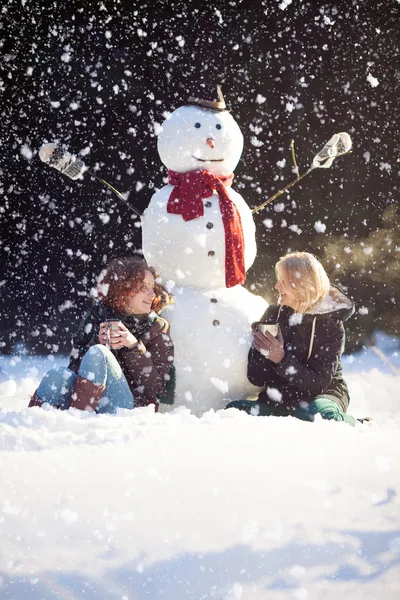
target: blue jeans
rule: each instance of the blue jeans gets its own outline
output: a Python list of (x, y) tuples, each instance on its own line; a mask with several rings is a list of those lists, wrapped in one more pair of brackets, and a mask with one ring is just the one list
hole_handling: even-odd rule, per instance
[[(126, 379), (118, 362), (113, 353), (106, 346), (98, 344), (91, 347), (83, 357), (78, 373), (79, 376), (89, 380), (96, 384), (106, 386), (103, 395), (96, 410), (97, 413), (114, 413), (117, 408), (134, 409), (134, 399)], [(51, 369), (42, 379), (36, 391), (37, 396), (43, 401), (61, 409), (68, 409), (70, 405), (70, 397), (73, 386), (77, 378), (76, 374), (68, 368), (61, 367), (57, 369)]]
[[(309, 402), (306, 408), (298, 407), (289, 414), (301, 420), (310, 421), (315, 421), (315, 414), (320, 414), (323, 419), (345, 422), (355, 427), (356, 419), (344, 412), (336, 402), (329, 398), (320, 396)], [(226, 408), (234, 408), (259, 416), (289, 416), (287, 410), (277, 405), (275, 406), (262, 402), (243, 400), (229, 402)]]

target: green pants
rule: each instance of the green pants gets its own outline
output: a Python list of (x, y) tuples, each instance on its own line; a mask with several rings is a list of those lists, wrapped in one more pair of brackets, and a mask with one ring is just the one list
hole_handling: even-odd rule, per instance
[(274, 406), (266, 403), (243, 400), (234, 401), (228, 404), (225, 408), (234, 408), (259, 416), (292, 416), (305, 421), (315, 421), (315, 414), (320, 414), (323, 419), (345, 422), (355, 427), (356, 422), (356, 418), (346, 414), (336, 402), (328, 398), (322, 396), (316, 398), (308, 404), (306, 408), (298, 407), (288, 414), (287, 409), (278, 405)]

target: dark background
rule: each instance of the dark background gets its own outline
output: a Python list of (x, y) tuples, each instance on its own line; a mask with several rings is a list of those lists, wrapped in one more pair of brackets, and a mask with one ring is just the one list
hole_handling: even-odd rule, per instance
[[(1, 350), (5, 353), (22, 351), (46, 353), (69, 351), (71, 333), (89, 300), (88, 293), (96, 276), (110, 256), (140, 251), (141, 233), (139, 220), (109, 191), (87, 175), (82, 182), (73, 182), (39, 161), (38, 150), (44, 141), (59, 140), (122, 192), (129, 192), (129, 201), (144, 211), (156, 187), (162, 187), (165, 170), (157, 154), (154, 126), (183, 101), (180, 83), (200, 79), (219, 83), (245, 138), (245, 149), (235, 173), (234, 187), (253, 208), (293, 178), (290, 143), (294, 138), (300, 173), (305, 171), (318, 151), (335, 132), (348, 131), (354, 140), (353, 153), (336, 161), (329, 170), (318, 170), (257, 215), (258, 256), (245, 285), (273, 301), (274, 261), (290, 249), (310, 250), (321, 257), (333, 281), (342, 285), (356, 302), (357, 313), (348, 323), (348, 351), (360, 348), (378, 328), (398, 336), (400, 327), (400, 312), (398, 308), (400, 230), (398, 178), (399, 170), (400, 5), (397, 0), (322, 2), (312, 0), (234, 1), (204, 3), (191, 1), (113, 2), (39, 2), (4, 0), (0, 14), (1, 67), (0, 202), (1, 232)], [(314, 224), (319, 221), (327, 226), (325, 232), (317, 232)]]

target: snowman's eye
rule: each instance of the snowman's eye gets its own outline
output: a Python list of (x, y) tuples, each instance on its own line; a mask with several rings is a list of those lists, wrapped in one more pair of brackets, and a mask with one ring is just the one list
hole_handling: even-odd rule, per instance
[(195, 124), (195, 128), (200, 128), (201, 127), (201, 123), (197, 122)]
[(217, 130), (221, 130), (222, 128), (221, 124), (217, 124), (216, 127)]

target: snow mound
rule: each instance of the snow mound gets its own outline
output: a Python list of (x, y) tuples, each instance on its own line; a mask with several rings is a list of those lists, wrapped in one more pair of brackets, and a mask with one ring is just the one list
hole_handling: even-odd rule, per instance
[(150, 407), (119, 412), (115, 415), (94, 415), (72, 410), (63, 412), (50, 408), (26, 408), (28, 399), (48, 365), (37, 363), (37, 376), (24, 378), (22, 364), (17, 377), (5, 376), (0, 384), (0, 597), (5, 600), (49, 600), (54, 597), (93, 600), (208, 600), (321, 600), (353, 599), (376, 600), (383, 592), (386, 600), (395, 600), (399, 595), (400, 533), (400, 436), (400, 376), (379, 371), (376, 365), (363, 373), (353, 360), (346, 375), (352, 397), (351, 414), (374, 417), (377, 423), (358, 427), (318, 419), (312, 424), (289, 418), (252, 417), (236, 410), (209, 411), (199, 419), (183, 408), (156, 415)]

